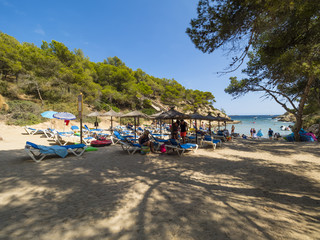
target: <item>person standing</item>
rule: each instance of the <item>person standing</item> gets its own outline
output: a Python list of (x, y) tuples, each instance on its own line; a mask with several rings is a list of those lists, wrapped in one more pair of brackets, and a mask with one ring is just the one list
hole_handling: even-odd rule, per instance
[(253, 139), (257, 138), (257, 136), (255, 128), (254, 127), (252, 131), (253, 133), (252, 137), (255, 138)]
[(270, 128), (269, 127), (268, 135), (270, 140), (272, 140), (273, 132), (274, 131)]
[(263, 133), (261, 129), (260, 129), (257, 134), (257, 136), (259, 139), (263, 137)]
[(171, 127), (172, 139), (174, 139), (178, 140), (178, 132), (180, 123), (178, 119), (176, 122), (175, 121)]
[(186, 122), (182, 119), (180, 123), (180, 134), (182, 138), (183, 142), (183, 144), (185, 144), (185, 140), (188, 128), (188, 126), (187, 122)]
[(251, 138), (253, 138), (253, 128), (251, 128), (250, 131)]
[(232, 124), (231, 131), (231, 135), (233, 135), (235, 130), (235, 126), (233, 125)]

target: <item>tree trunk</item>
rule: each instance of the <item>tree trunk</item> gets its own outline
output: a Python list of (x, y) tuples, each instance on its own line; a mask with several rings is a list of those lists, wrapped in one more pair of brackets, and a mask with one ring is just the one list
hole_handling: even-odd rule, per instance
[(303, 121), (302, 120), (304, 107), (307, 100), (308, 94), (309, 96), (310, 89), (315, 79), (313, 75), (312, 75), (308, 77), (308, 80), (306, 86), (302, 95), (300, 101), (298, 108), (298, 112), (295, 114), (296, 120), (295, 128), (294, 131), (295, 141), (300, 141), (300, 139), (299, 132), (302, 126)]
[(300, 137), (299, 132), (302, 127), (302, 114), (298, 114), (300, 113), (296, 114), (295, 113), (296, 120), (295, 127), (293, 133), (294, 131), (294, 135), (295, 141), (298, 141), (296, 142), (300, 141)]
[(36, 87), (37, 89), (38, 95), (41, 101), (41, 105), (43, 106), (44, 105), (43, 100), (41, 95), (40, 90), (38, 83), (36, 83)]

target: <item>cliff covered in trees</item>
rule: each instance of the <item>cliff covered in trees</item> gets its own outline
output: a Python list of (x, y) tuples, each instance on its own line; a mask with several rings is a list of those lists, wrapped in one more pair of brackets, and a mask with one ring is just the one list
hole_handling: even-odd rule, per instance
[[(44, 110), (69, 111), (75, 113), (77, 95), (82, 91), (88, 110), (108, 110), (112, 108), (117, 111), (138, 109), (147, 114), (151, 114), (173, 105), (186, 112), (191, 111), (198, 107), (214, 110), (212, 103), (216, 102), (212, 93), (188, 89), (173, 79), (159, 78), (149, 75), (140, 69), (134, 71), (117, 57), (110, 57), (102, 62), (95, 63), (85, 56), (81, 49), (70, 50), (62, 43), (53, 40), (49, 43), (44, 41), (40, 48), (31, 43), (21, 43), (11, 36), (0, 32), (0, 95), (6, 98), (10, 113), (15, 113), (22, 109), (27, 114), (33, 114)], [(35, 116), (23, 117), (28, 118), (35, 118)]]

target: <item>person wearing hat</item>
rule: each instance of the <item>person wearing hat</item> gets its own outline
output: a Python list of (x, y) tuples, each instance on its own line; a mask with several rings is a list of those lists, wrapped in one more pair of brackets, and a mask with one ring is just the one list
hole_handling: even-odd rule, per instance
[(149, 136), (150, 132), (147, 130), (145, 130), (143, 134), (140, 136), (139, 140), (139, 144), (143, 146), (149, 146), (151, 151), (151, 152), (155, 152), (154, 149), (154, 145), (152, 141), (151, 142)]

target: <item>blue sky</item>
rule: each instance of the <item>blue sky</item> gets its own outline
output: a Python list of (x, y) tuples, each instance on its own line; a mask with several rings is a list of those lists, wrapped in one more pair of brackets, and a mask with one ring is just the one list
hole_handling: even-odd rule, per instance
[(232, 56), (227, 56), (225, 51), (219, 50), (211, 54), (205, 54), (195, 48), (188, 36), (185, 32), (192, 18), (196, 17), (197, 0), (164, 0), (160, 1), (144, 0), (93, 0), (89, 1), (79, 0), (75, 1), (71, 0), (41, 1), (31, 0), (27, 1), (9, 0), (0, 0), (0, 31), (15, 37), (19, 42), (29, 42), (40, 46), (43, 40), (50, 42), (54, 40), (62, 42), (70, 49), (80, 48), (91, 61), (99, 62), (110, 57), (117, 56), (129, 67), (135, 70), (140, 67), (147, 74), (162, 78), (174, 79), (187, 88), (196, 89), (212, 92), (216, 99), (215, 108), (223, 108), (229, 115), (248, 114), (281, 114), (285, 111), (274, 101), (261, 99), (262, 94), (250, 94), (235, 100), (223, 91), (229, 85), (229, 77), (234, 76), (241, 78), (241, 71), (221, 76), (216, 73), (222, 71), (229, 65)]

